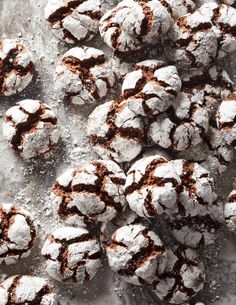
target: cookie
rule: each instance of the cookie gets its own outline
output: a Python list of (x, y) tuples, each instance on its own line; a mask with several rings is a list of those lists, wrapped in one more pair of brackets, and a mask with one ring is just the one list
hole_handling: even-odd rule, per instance
[(94, 103), (107, 95), (109, 89), (114, 85), (115, 81), (114, 73), (113, 73), (110, 62), (106, 60), (103, 51), (94, 48), (82, 46), (84, 47), (79, 47), (73, 48), (66, 52), (58, 63), (56, 69), (54, 79), (54, 85), (55, 89), (59, 94), (60, 98), (73, 104), (81, 105)]
[(90, 115), (88, 121), (87, 132), (93, 149), (102, 159), (112, 159), (119, 163), (131, 161), (138, 156), (142, 149), (143, 143), (143, 123), (140, 117), (130, 110), (125, 101), (121, 102), (111, 101), (103, 104), (95, 108), (95, 109)]
[(53, 187), (52, 191), (54, 199), (54, 205), (56, 212), (62, 220), (66, 221), (69, 224), (84, 226), (98, 222), (106, 222), (114, 218), (117, 214), (122, 212), (126, 204), (124, 192), (124, 186), (126, 177), (123, 171), (115, 162), (108, 160), (97, 160), (75, 169), (71, 169), (62, 174), (57, 180)]
[(52, 285), (48, 283), (46, 279), (34, 276), (24, 275), (15, 275), (8, 278), (0, 284), (0, 305), (16, 305), (21, 304), (34, 305), (34, 304), (41, 305), (55, 305), (57, 304), (55, 292), (54, 294)]
[(221, 174), (225, 172), (233, 159), (233, 148), (228, 146), (225, 142), (223, 133), (216, 128), (209, 126), (207, 135), (204, 137), (204, 141), (201, 143), (184, 151), (179, 152), (177, 155), (178, 158), (182, 158), (192, 162), (197, 162), (211, 173), (212, 177), (217, 178)]
[(236, 147), (236, 91), (235, 93), (230, 96), (230, 97), (223, 100), (218, 109), (217, 114), (217, 119), (216, 117), (217, 122), (217, 126), (220, 131), (222, 131), (223, 135), (223, 140), (230, 146)]
[(137, 114), (145, 116), (153, 116), (167, 110), (174, 101), (181, 88), (181, 81), (175, 66), (167, 66), (163, 61), (153, 60), (146, 60), (135, 65), (135, 69), (125, 76), (122, 86), (122, 92), (123, 98), (127, 101), (129, 108)]
[(180, 92), (175, 101), (171, 107), (164, 113), (157, 116), (151, 124), (148, 130), (148, 136), (154, 143), (159, 145), (164, 148), (172, 149), (177, 151), (181, 151), (198, 144), (203, 141), (203, 137), (207, 132), (209, 124), (209, 117), (206, 108), (193, 101), (193, 96), (184, 92)]
[(233, 190), (229, 195), (227, 199), (227, 201), (224, 207), (224, 215), (227, 229), (231, 231), (232, 232), (236, 232), (236, 190)]
[(0, 96), (10, 96), (14, 94), (19, 93), (27, 87), (31, 81), (33, 77), (34, 68), (33, 57), (32, 55), (24, 44), (14, 39), (0, 39)]
[(212, 23), (208, 21), (208, 17), (199, 13), (198, 10), (192, 14), (189, 14), (178, 18), (167, 34), (163, 37), (163, 41), (165, 53), (169, 60), (175, 63), (180, 68), (184, 70), (196, 70), (203, 69), (209, 65), (212, 60), (216, 57), (218, 44), (216, 35), (214, 31)]
[(34, 245), (37, 233), (37, 226), (34, 220), (32, 215), (27, 211), (12, 204), (1, 204), (0, 209), (0, 263), (4, 263), (10, 265), (15, 263), (22, 258), (25, 258), (29, 256)]
[(165, 300), (172, 304), (182, 304), (188, 301), (203, 289), (204, 284), (206, 275), (203, 263), (199, 258), (196, 253), (196, 252), (188, 248), (178, 247), (172, 250), (170, 249), (167, 250), (167, 261), (166, 268), (163, 274), (158, 277), (156, 285), (154, 292), (161, 300)]
[(107, 45), (113, 49), (123, 52), (127, 52), (137, 50), (143, 46), (154, 42), (158, 40), (160, 36), (166, 33), (170, 27), (173, 21), (166, 7), (161, 4), (158, 0), (145, 1), (137, 0), (125, 0), (120, 2), (117, 6), (104, 14), (100, 21), (99, 30), (102, 38)]
[(135, 162), (128, 172), (125, 187), (126, 198), (131, 209), (141, 217), (157, 217), (161, 215), (170, 215), (176, 211), (178, 195), (177, 188), (181, 183), (181, 179), (177, 174), (172, 162), (168, 162), (164, 157), (157, 155), (154, 156), (146, 157)]
[(200, 247), (205, 247), (214, 244), (216, 239), (219, 237), (219, 232), (223, 225), (224, 225), (223, 208), (222, 202), (218, 201), (211, 205), (207, 210), (207, 214), (203, 215), (196, 215), (192, 217), (185, 217), (179, 220), (177, 219), (172, 219), (169, 223), (172, 232), (175, 239), (180, 243), (189, 247), (198, 249)]
[(176, 19), (181, 16), (191, 13), (193, 13), (196, 8), (196, 5), (194, 1), (190, 0), (161, 0), (162, 5), (166, 7), (171, 14), (172, 18)]
[(80, 1), (58, 0), (49, 0), (45, 8), (45, 18), (50, 24), (54, 35), (61, 40), (71, 44), (79, 43), (87, 41), (94, 37), (98, 32), (98, 27), (99, 21), (102, 15), (101, 4), (99, 0), (84, 0)]
[(101, 250), (95, 236), (91, 235), (86, 229), (82, 228), (66, 227), (62, 227), (49, 234), (44, 244), (41, 252), (45, 259), (45, 268), (47, 273), (55, 280), (68, 283), (75, 283), (79, 287), (83, 285), (87, 281), (93, 278), (101, 265)]
[(44, 155), (53, 149), (59, 140), (60, 134), (56, 116), (50, 107), (46, 104), (37, 100), (31, 100), (23, 100), (17, 103), (17, 105), (12, 107), (6, 111), (5, 118), (3, 124), (3, 134), (9, 144), (23, 159), (28, 159)]
[(152, 284), (155, 280), (157, 274), (161, 274), (165, 268), (166, 264), (166, 250), (158, 236), (152, 231), (145, 226), (138, 224), (127, 225), (120, 228), (112, 235), (111, 242), (106, 247), (106, 251), (111, 269), (121, 276), (122, 279), (135, 285)]
[(230, 96), (233, 93), (235, 85), (233, 81), (229, 77), (228, 73), (219, 66), (214, 65), (203, 71), (198, 71), (195, 75), (188, 72), (181, 75), (182, 82), (183, 86), (183, 91), (190, 93), (193, 95), (194, 102), (198, 103), (204, 106), (208, 111), (210, 118), (215, 121), (216, 112), (222, 100), (223, 99)]
[(208, 18), (208, 22), (211, 22), (214, 26), (213, 28), (218, 40), (218, 57), (221, 58), (225, 56), (230, 53), (234, 52), (236, 49), (236, 35), (235, 31), (236, 23), (236, 11), (233, 7), (223, 4), (218, 4), (214, 2), (210, 2), (201, 6), (198, 10), (199, 14), (204, 18)]

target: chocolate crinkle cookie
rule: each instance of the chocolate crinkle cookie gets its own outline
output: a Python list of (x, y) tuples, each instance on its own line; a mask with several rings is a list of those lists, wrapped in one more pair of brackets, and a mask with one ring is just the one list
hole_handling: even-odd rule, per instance
[(194, 102), (206, 107), (208, 111), (211, 120), (215, 121), (216, 112), (222, 100), (223, 99), (229, 97), (233, 93), (235, 85), (233, 81), (229, 77), (228, 73), (219, 66), (214, 65), (203, 71), (197, 71), (195, 74), (188, 71), (184, 74), (181, 75), (183, 86), (184, 91), (192, 94)]
[(27, 211), (12, 204), (0, 204), (0, 263), (4, 263), (10, 265), (15, 263), (22, 258), (25, 258), (29, 256), (34, 245), (37, 233), (37, 226), (34, 220), (32, 215)]
[(217, 126), (219, 130), (223, 133), (223, 139), (227, 144), (231, 146), (236, 147), (236, 92), (234, 92), (231, 96), (223, 100), (218, 109), (217, 114), (217, 119), (216, 117), (217, 122)]
[(236, 9), (232, 7), (225, 4), (218, 4), (214, 2), (210, 2), (203, 5), (198, 9), (198, 13), (203, 17), (200, 18), (207, 18), (209, 22), (213, 24), (213, 29), (217, 37), (218, 41), (218, 57), (221, 58), (232, 52), (236, 51), (236, 34), (235, 30), (236, 26)]
[(0, 39), (0, 96), (10, 96), (14, 94), (19, 93), (25, 89), (31, 81), (33, 77), (34, 65), (32, 55), (23, 43), (18, 41), (14, 39)]
[(209, 65), (212, 60), (216, 57), (217, 51), (217, 38), (213, 28), (213, 24), (209, 22), (207, 16), (202, 15), (197, 11), (192, 14), (184, 15), (186, 16), (179, 17), (168, 33), (163, 37), (164, 48), (166, 55), (170, 61), (175, 63), (180, 68), (184, 70), (196, 70), (203, 69)]
[(227, 199), (226, 203), (224, 207), (224, 215), (226, 223), (226, 226), (230, 231), (235, 233), (236, 231), (236, 190), (233, 190), (229, 195)]
[(205, 215), (199, 214), (194, 216), (184, 217), (180, 219), (173, 219), (169, 221), (169, 225), (173, 234), (173, 235), (178, 242), (189, 247), (194, 248), (205, 247), (214, 244), (219, 235), (220, 230), (225, 224), (223, 212), (223, 205), (221, 201), (215, 201), (211, 206), (207, 208), (207, 211)]
[(58, 281), (72, 283), (76, 283), (78, 287), (82, 286), (87, 281), (93, 278), (101, 265), (101, 257), (102, 253), (98, 242), (95, 236), (91, 235), (86, 229), (82, 228), (66, 227), (62, 227), (49, 234), (44, 244), (41, 253), (46, 258), (45, 267), (48, 274), (54, 279)]
[(96, 102), (107, 95), (108, 91), (115, 83), (115, 77), (110, 62), (106, 59), (103, 51), (90, 47), (83, 46), (70, 49), (70, 50), (63, 55), (62, 59), (58, 62), (54, 78), (54, 85), (60, 96), (64, 100), (79, 105), (95, 103)]
[(46, 279), (34, 276), (24, 275), (15, 275), (8, 278), (0, 284), (0, 305), (17, 305), (22, 304), (33, 305), (37, 304), (38, 305), (57, 305), (57, 299), (53, 289), (52, 285), (48, 283)]
[(157, 41), (160, 37), (168, 31), (173, 21), (168, 10), (160, 1), (156, 0), (145, 1), (139, 0), (125, 0), (120, 2), (117, 6), (104, 14), (100, 21), (99, 29), (102, 38), (109, 47), (124, 52), (133, 51), (139, 49), (144, 45)]
[(98, 29), (99, 21), (102, 15), (101, 4), (99, 0), (82, 0), (78, 1), (60, 0), (49, 0), (47, 5), (45, 8), (45, 17), (51, 25), (52, 31), (55, 36), (60, 39), (70, 44), (73, 44), (90, 40), (92, 38), (98, 33)]
[(157, 217), (162, 214), (169, 215), (176, 211), (176, 204), (178, 196), (177, 189), (181, 182), (180, 178), (176, 172), (172, 162), (168, 162), (164, 157), (157, 155), (154, 156), (146, 157), (135, 162), (128, 172), (125, 187), (126, 198), (129, 204), (130, 208), (140, 216), (143, 217)]
[(121, 102), (111, 101), (103, 104), (95, 108), (95, 109), (90, 115), (88, 120), (87, 133), (90, 139), (91, 144), (95, 152), (103, 159), (112, 159), (119, 163), (131, 161), (138, 156), (142, 149), (143, 145), (143, 139), (144, 135), (143, 130), (143, 124), (142, 120), (139, 116), (129, 109), (126, 101)]
[(115, 162), (108, 160), (97, 160), (75, 169), (69, 169), (58, 178), (52, 189), (53, 203), (55, 210), (61, 219), (64, 220), (69, 224), (73, 224), (83, 226), (95, 224), (97, 222), (106, 222), (114, 218), (118, 213), (122, 212), (126, 204), (124, 192), (124, 186), (126, 177), (123, 171)]
[(166, 112), (155, 117), (154, 121), (150, 125), (148, 131), (148, 135), (154, 143), (159, 145), (164, 148), (172, 149), (177, 151), (181, 151), (198, 144), (203, 141), (203, 137), (207, 132), (209, 125), (209, 118), (207, 110), (204, 106), (194, 102), (194, 97), (190, 94), (184, 92), (178, 93), (178, 95), (174, 103)]
[(167, 66), (163, 61), (153, 60), (146, 60), (135, 65), (135, 69), (125, 76), (122, 86), (122, 96), (127, 101), (129, 108), (137, 114), (145, 116), (153, 116), (159, 113), (166, 111), (172, 103), (173, 103), (181, 88), (181, 81), (175, 66)]
[(111, 269), (117, 273), (126, 281), (136, 285), (153, 284), (156, 278), (156, 276), (162, 274), (166, 266), (166, 250), (158, 236), (147, 227), (140, 224), (130, 224), (132, 225), (127, 225), (120, 228), (113, 234), (110, 242), (106, 247), (106, 251)]
[(165, 300), (172, 304), (182, 304), (188, 301), (203, 289), (205, 281), (205, 271), (203, 262), (201, 261), (196, 252), (188, 248), (181, 247), (177, 247), (173, 250), (169, 249), (167, 251), (167, 261), (165, 270), (162, 275), (158, 276), (155, 287), (154, 288), (154, 292), (161, 300)]
[(57, 122), (57, 118), (51, 108), (46, 104), (37, 100), (28, 100), (30, 99), (21, 101), (11, 108), (6, 111), (5, 118), (3, 124), (3, 134), (10, 145), (23, 159), (28, 159), (44, 155), (52, 150), (59, 140), (60, 134)]
[(196, 163), (183, 160), (168, 161), (164, 158), (160, 156), (152, 156), (141, 159), (132, 166), (128, 172), (125, 187), (126, 198), (132, 210), (142, 217), (157, 217), (162, 214), (168, 217), (173, 216), (177, 219), (181, 219), (189, 216), (206, 215), (208, 210), (215, 201), (216, 197), (214, 190), (213, 180), (210, 176), (209, 172)]
[(197, 145), (186, 150), (182, 151), (177, 154), (178, 158), (183, 158), (189, 161), (197, 162), (211, 173), (212, 177), (217, 178), (219, 174), (221, 174), (226, 171), (229, 165), (233, 159), (233, 148), (226, 144), (224, 139), (224, 135), (221, 131), (214, 127), (209, 126), (208, 133), (204, 138), (203, 142)]

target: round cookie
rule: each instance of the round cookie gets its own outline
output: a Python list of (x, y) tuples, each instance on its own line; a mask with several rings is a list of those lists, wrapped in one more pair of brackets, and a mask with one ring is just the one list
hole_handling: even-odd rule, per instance
[(141, 217), (157, 217), (163, 214), (168, 216), (175, 212), (176, 212), (177, 205), (176, 205), (178, 196), (177, 189), (181, 183), (181, 179), (177, 174), (172, 162), (168, 162), (164, 157), (157, 155), (154, 156), (146, 157), (135, 162), (128, 172), (125, 187), (126, 198), (131, 209)]
[(59, 0), (49, 0), (45, 8), (45, 17), (50, 24), (52, 29), (53, 34), (59, 39), (71, 44), (87, 41), (94, 37), (98, 30), (99, 21), (102, 15), (101, 4), (99, 0), (83, 0), (79, 1)]
[(19, 93), (25, 89), (31, 81), (33, 77), (34, 64), (33, 62), (32, 55), (23, 43), (18, 41), (14, 39), (0, 39), (0, 96), (9, 96), (14, 94)]
[(209, 126), (208, 132), (206, 136), (204, 137), (204, 141), (201, 143), (184, 151), (182, 151), (177, 154), (178, 158), (183, 158), (189, 161), (193, 162), (197, 162), (211, 173), (212, 177), (217, 178), (221, 174), (226, 171), (228, 166), (231, 162), (233, 158), (233, 148), (229, 146), (225, 143), (223, 133), (216, 128)]
[(46, 104), (37, 100), (28, 100), (19, 101), (16, 106), (14, 106), (6, 111), (5, 118), (3, 124), (3, 134), (10, 145), (23, 159), (28, 159), (44, 155), (53, 149), (59, 140), (60, 134), (57, 122), (57, 118), (51, 108)]
[(236, 231), (236, 190), (233, 190), (229, 195), (227, 199), (227, 201), (224, 208), (224, 215), (227, 229), (235, 233)]
[(124, 192), (124, 186), (126, 177), (123, 171), (115, 162), (108, 160), (97, 160), (75, 169), (70, 169), (61, 175), (57, 180), (53, 187), (52, 192), (54, 198), (53, 203), (55, 209), (60, 218), (72, 225), (84, 226), (98, 222), (106, 222), (114, 218), (118, 213), (122, 212), (126, 204)]
[(213, 24), (214, 26), (213, 28), (215, 32), (218, 39), (218, 57), (221, 58), (232, 52), (236, 51), (236, 35), (235, 31), (236, 23), (236, 9), (230, 6), (223, 4), (218, 4), (214, 2), (210, 2), (201, 6), (198, 10), (199, 14), (204, 18), (208, 18), (208, 22)]
[(222, 100), (223, 99), (230, 96), (234, 90), (234, 82), (230, 78), (227, 72), (219, 66), (214, 65), (204, 71), (199, 71), (195, 74), (187, 72), (183, 75), (181, 75), (183, 86), (183, 91), (187, 92), (193, 95), (194, 102), (198, 103), (206, 107), (211, 118), (215, 121), (215, 117), (217, 109)]
[(105, 56), (103, 51), (90, 47), (81, 47), (73, 48), (66, 52), (58, 63), (56, 69), (54, 79), (54, 85), (55, 89), (63, 100), (79, 105), (95, 103), (96, 102), (107, 95), (109, 89), (114, 85), (115, 81), (114, 73), (113, 73), (110, 62), (106, 60)]
[(163, 61), (153, 60), (146, 60), (135, 65), (135, 69), (125, 76), (122, 86), (122, 96), (127, 101), (129, 108), (137, 114), (145, 116), (153, 116), (167, 110), (172, 103), (173, 103), (181, 88), (181, 82), (177, 70), (174, 66), (167, 66)]
[(206, 278), (203, 262), (199, 258), (196, 253), (196, 252), (188, 248), (179, 247), (172, 250), (170, 249), (167, 250), (167, 261), (166, 268), (162, 275), (157, 278), (156, 284), (154, 292), (161, 300), (165, 300), (172, 304), (182, 304), (188, 301), (204, 288), (205, 276)]
[(10, 265), (15, 263), (22, 258), (25, 258), (29, 256), (34, 245), (37, 233), (37, 226), (31, 214), (27, 211), (12, 204), (0, 204), (0, 263), (4, 263)]
[(99, 29), (101, 36), (104, 41), (109, 47), (122, 52), (127, 52), (136, 50), (141, 48), (143, 45), (152, 43), (158, 39), (159, 37), (167, 32), (173, 22), (171, 16), (166, 7), (162, 5), (160, 1), (156, 0), (147, 1), (123, 0), (116, 7), (108, 11), (100, 20)]
[(189, 247), (194, 248), (198, 248), (203, 246), (205, 247), (214, 244), (215, 240), (218, 238), (219, 234), (218, 234), (224, 223), (223, 206), (222, 202), (218, 201), (211, 205), (207, 210), (207, 214), (202, 216), (202, 214), (191, 217), (185, 217), (179, 220), (173, 219), (169, 222), (173, 235), (178, 242)]
[(231, 96), (223, 100), (218, 109), (216, 118), (217, 124), (218, 129), (223, 133), (223, 139), (226, 143), (227, 145), (235, 147), (236, 145), (236, 92), (234, 92)]
[(138, 156), (142, 149), (143, 143), (143, 123), (140, 117), (130, 110), (125, 101), (120, 103), (115, 101), (109, 101), (95, 108), (95, 109), (90, 115), (88, 120), (87, 133), (90, 139), (91, 144), (95, 152), (103, 159), (112, 159), (119, 163), (131, 161)]
[(198, 144), (203, 141), (203, 137), (207, 132), (209, 124), (209, 117), (206, 108), (198, 104), (193, 102), (194, 99), (192, 95), (184, 92), (180, 92), (173, 104), (166, 112), (162, 114), (157, 116), (151, 124), (148, 130), (148, 136), (154, 143), (159, 145), (164, 148), (175, 149), (173, 150), (181, 151)]
[(126, 281), (136, 285), (153, 284), (157, 275), (161, 274), (164, 270), (166, 265), (166, 250), (158, 236), (147, 227), (140, 224), (127, 225), (120, 228), (113, 234), (110, 242), (106, 247), (106, 251), (111, 269), (117, 273)]
[(202, 15), (197, 11), (192, 14), (184, 15), (186, 16), (179, 17), (168, 33), (164, 36), (163, 41), (165, 53), (169, 60), (175, 63), (180, 68), (184, 70), (196, 70), (203, 69), (210, 64), (211, 61), (216, 57), (217, 51), (217, 38), (212, 25), (208, 20), (207, 16)]
[(16, 305), (20, 304), (35, 305), (33, 304), (42, 305), (57, 305), (56, 296), (53, 291), (53, 287), (48, 283), (46, 279), (34, 276), (24, 275), (15, 275), (8, 278), (0, 284), (0, 305)]
[(95, 236), (91, 235), (86, 229), (82, 228), (66, 227), (62, 227), (49, 234), (43, 246), (41, 253), (46, 258), (45, 264), (46, 272), (55, 280), (68, 283), (76, 283), (78, 287), (82, 286), (85, 281), (92, 279), (95, 275), (101, 264), (101, 250)]

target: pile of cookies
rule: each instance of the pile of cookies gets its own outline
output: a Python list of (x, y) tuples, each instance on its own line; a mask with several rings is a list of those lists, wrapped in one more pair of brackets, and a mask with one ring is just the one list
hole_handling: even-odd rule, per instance
[[(50, 203), (54, 211), (54, 216), (65, 224), (46, 236), (41, 252), (45, 260), (45, 268), (50, 278), (60, 282), (73, 283), (80, 287), (95, 276), (101, 265), (103, 256), (107, 257), (110, 268), (122, 279), (132, 284), (147, 287), (160, 299), (173, 304), (185, 304), (204, 287), (206, 276), (203, 259), (197, 253), (196, 249), (213, 244), (223, 226), (236, 233), (236, 190), (232, 191), (224, 204), (218, 197), (214, 182), (215, 176), (224, 172), (233, 159), (233, 153), (236, 146), (236, 99), (235, 84), (219, 63), (221, 59), (236, 51), (236, 14), (235, 1), (207, 2), (200, 6), (198, 1), (184, 0), (123, 0), (115, 7), (105, 13), (99, 0), (68, 1), (49, 0), (45, 10), (45, 16), (54, 35), (63, 42), (76, 46), (67, 51), (60, 59), (55, 68), (54, 89), (58, 93), (60, 100), (80, 107), (90, 104), (96, 105), (88, 119), (87, 130), (91, 146), (101, 159), (96, 160), (68, 169), (56, 179), (51, 191)], [(50, 157), (60, 138), (60, 124), (52, 108), (43, 101), (24, 99), (6, 111), (3, 124), (3, 134), (12, 149), (25, 161)], [(13, 264), (30, 255), (37, 238), (37, 225), (31, 213), (13, 204), (0, 204), (0, 263)], [(0, 95), (9, 96), (23, 91), (33, 78), (34, 64), (32, 55), (24, 44), (13, 39), (0, 40)], [(54, 289), (45, 279), (27, 275), (15, 275), (5, 280), (0, 286), (0, 305), (30, 304), (51, 305), (58, 304)], [(137, 54), (149, 46), (163, 48), (165, 60), (158, 58), (139, 61)], [(166, 244), (159, 236), (154, 223), (164, 219), (173, 237), (173, 245)], [(101, 50), (83, 45), (98, 34), (113, 53), (111, 59)], [(118, 94), (110, 101), (104, 101), (115, 89)]]

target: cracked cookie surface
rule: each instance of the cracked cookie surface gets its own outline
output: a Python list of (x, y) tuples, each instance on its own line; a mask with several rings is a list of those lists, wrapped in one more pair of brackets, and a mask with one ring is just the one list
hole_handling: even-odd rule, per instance
[(62, 227), (49, 234), (44, 244), (41, 253), (46, 258), (45, 265), (47, 273), (54, 279), (58, 281), (70, 283), (76, 283), (79, 287), (83, 285), (85, 281), (87, 281), (93, 278), (101, 265), (101, 250), (98, 242), (95, 237), (84, 228), (66, 227)]
[(33, 77), (34, 65), (32, 55), (28, 50), (24, 44), (13, 39), (0, 39), (0, 96), (9, 96), (14, 94), (19, 93), (25, 89), (31, 81)]
[(96, 224), (96, 222), (105, 222), (114, 218), (117, 214), (122, 212), (126, 204), (124, 192), (124, 186), (126, 177), (123, 171), (115, 162), (108, 160), (97, 160), (75, 169), (70, 169), (61, 175), (57, 180), (53, 187), (52, 192), (54, 198), (53, 203), (56, 212), (60, 218), (68, 223), (83, 226)]
[(24, 159), (29, 159), (44, 155), (52, 150), (59, 140), (60, 134), (59, 128), (57, 122), (57, 117), (49, 106), (41, 101), (28, 99), (18, 102), (16, 106), (14, 106), (6, 111), (3, 126), (3, 134), (10, 146)]
[(29, 256), (34, 245), (37, 233), (37, 226), (34, 220), (32, 215), (27, 211), (12, 204), (0, 204), (0, 259), (0, 263), (6, 263), (8, 266), (15, 263), (22, 258), (25, 258)]
[(81, 43), (89, 40), (93, 38), (98, 32), (98, 27), (99, 21), (102, 15), (101, 4), (99, 0), (77, 0), (72, 1), (66, 0), (49, 0), (47, 5), (45, 8), (45, 17), (50, 24), (53, 34), (58, 38), (70, 44)]

